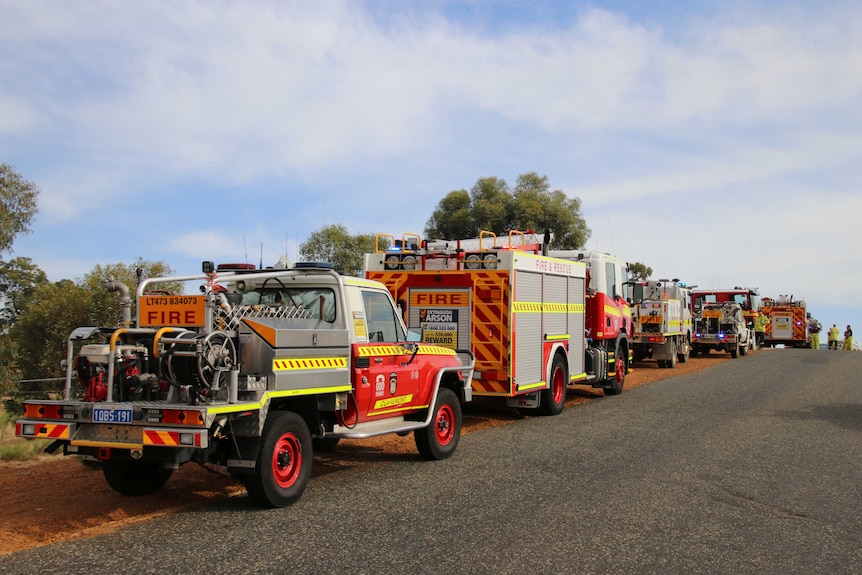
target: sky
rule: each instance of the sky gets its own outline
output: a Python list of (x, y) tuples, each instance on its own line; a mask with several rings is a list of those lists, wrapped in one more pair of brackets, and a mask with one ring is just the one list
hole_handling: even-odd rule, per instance
[(862, 304), (855, 290), (862, 281), (862, 188), (862, 3), (852, 1), (748, 0), (557, 1), (249, 0), (108, 1), (0, 0), (0, 159), (42, 189), (31, 233), (17, 238), (10, 256), (30, 257), (53, 280), (81, 278), (98, 264), (164, 260), (179, 274), (198, 273), (201, 260), (273, 264), (283, 254), (296, 261), (299, 244), (325, 225), (342, 224), (351, 233), (421, 234), (434, 208), (451, 190), (470, 189), (479, 178), (494, 176), (514, 185), (519, 174), (534, 172), (547, 177), (551, 188), (581, 200), (581, 212), (591, 232), (586, 246), (652, 267), (654, 278), (678, 278), (701, 287), (757, 286), (763, 296), (802, 298), (823, 326), (853, 324), (862, 339)]

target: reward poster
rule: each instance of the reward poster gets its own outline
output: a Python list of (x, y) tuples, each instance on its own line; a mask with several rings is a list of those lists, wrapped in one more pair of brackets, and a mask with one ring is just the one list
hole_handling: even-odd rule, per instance
[(441, 346), (453, 349), (457, 349), (458, 314), (458, 310), (454, 309), (434, 309), (422, 308), (420, 311), (420, 326), (423, 330), (424, 334), (424, 342)]

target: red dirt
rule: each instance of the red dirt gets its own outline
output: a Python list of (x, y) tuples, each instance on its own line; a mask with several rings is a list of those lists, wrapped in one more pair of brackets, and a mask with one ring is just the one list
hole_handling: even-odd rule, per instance
[[(100, 471), (83, 466), (78, 457), (41, 456), (28, 462), (0, 462), (0, 555), (62, 541), (74, 540), (111, 532), (127, 525), (147, 520), (221, 498), (244, 494), (243, 487), (225, 475), (193, 464), (186, 465), (174, 473), (165, 487), (157, 494), (141, 497), (124, 497), (110, 490)], [(328, 454), (316, 455), (312, 477), (361, 465), (388, 453), (416, 453), (412, 436), (400, 437), (392, 435), (366, 440), (343, 440), (336, 450)], [(697, 358), (670, 370), (657, 368), (655, 361), (637, 364), (626, 380), (626, 390), (666, 378), (701, 370), (726, 360), (726, 355), (711, 358)], [(520, 418), (513, 410), (506, 409), (498, 402), (480, 410), (472, 408), (465, 413), (463, 433), (467, 434), (498, 425), (508, 424)], [(603, 396), (600, 390), (576, 386), (569, 390), (568, 406)]]

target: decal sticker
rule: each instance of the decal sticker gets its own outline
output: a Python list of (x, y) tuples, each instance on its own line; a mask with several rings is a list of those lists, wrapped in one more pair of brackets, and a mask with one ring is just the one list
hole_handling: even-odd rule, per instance
[(361, 343), (368, 342), (366, 325), (364, 312), (353, 312), (353, 321), (356, 338), (357, 343)]
[(423, 342), (438, 345), (452, 349), (457, 349), (458, 325), (458, 309), (433, 309), (423, 308), (419, 310), (420, 320), (420, 326), (423, 330)]

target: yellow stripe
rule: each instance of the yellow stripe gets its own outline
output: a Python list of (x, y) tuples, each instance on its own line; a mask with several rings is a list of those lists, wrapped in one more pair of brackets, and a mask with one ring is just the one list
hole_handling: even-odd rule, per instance
[(315, 388), (308, 388), (293, 390), (271, 391), (265, 393), (260, 402), (225, 405), (217, 407), (207, 408), (207, 414), (221, 414), (246, 411), (252, 411), (261, 409), (266, 402), (271, 398), (290, 397), (297, 396), (350, 391), (353, 387), (349, 384), (339, 386)]
[[(401, 346), (395, 345), (383, 345), (381, 346), (367, 346), (358, 348), (357, 353), (359, 357), (389, 356), (408, 355), (412, 355), (412, 352)], [(416, 355), (457, 355), (456, 351), (449, 348), (438, 346), (420, 344)]]
[(533, 384), (521, 386), (519, 384), (518, 389), (520, 391), (522, 391), (546, 387), (546, 383), (544, 381)]
[(514, 302), (512, 309), (516, 313), (584, 313), (584, 304), (568, 304), (552, 302)]
[(412, 402), (413, 396), (411, 393), (406, 395), (393, 397), (379, 400), (375, 402), (373, 409), (376, 410), (406, 405)]
[(332, 369), (345, 368), (347, 365), (347, 357), (328, 357), (326, 358), (299, 358), (277, 359), (273, 360), (273, 371), (311, 370), (322, 369)]
[(622, 314), (621, 314), (620, 310), (614, 307), (609, 305), (605, 305), (604, 308), (604, 312), (609, 315), (612, 315), (616, 317), (621, 317)]
[(411, 406), (401, 406), (397, 407), (397, 408), (379, 411), (370, 411), (367, 416), (373, 416), (382, 415), (399, 412), (402, 412), (408, 409), (411, 410), (418, 410), (425, 409), (430, 406), (426, 404), (427, 405)]
[(578, 374), (574, 374), (570, 376), (570, 381), (576, 381), (585, 380), (588, 374), (584, 373), (580, 373)]
[(570, 334), (562, 334), (558, 335), (546, 335), (545, 338), (546, 341), (557, 341), (566, 340), (570, 339)]

